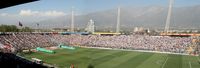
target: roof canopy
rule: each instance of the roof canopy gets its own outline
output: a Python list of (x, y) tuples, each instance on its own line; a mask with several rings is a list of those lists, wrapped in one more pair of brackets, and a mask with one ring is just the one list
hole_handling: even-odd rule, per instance
[(0, 9), (9, 7), (17, 5), (31, 2), (35, 1), (39, 1), (37, 0), (1, 0), (0, 3)]

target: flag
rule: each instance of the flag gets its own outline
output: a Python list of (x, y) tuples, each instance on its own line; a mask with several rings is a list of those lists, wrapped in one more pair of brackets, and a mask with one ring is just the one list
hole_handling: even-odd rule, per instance
[(39, 26), (39, 23), (35, 24), (38, 26)]
[(22, 28), (23, 25), (19, 20), (19, 26), (21, 26)]

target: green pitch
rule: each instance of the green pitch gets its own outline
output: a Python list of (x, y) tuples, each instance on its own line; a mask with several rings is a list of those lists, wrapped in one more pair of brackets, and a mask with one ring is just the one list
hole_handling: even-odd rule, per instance
[(173, 55), (164, 54), (148, 53), (139, 52), (129, 51), (111, 50), (96, 49), (82, 48), (76, 48), (76, 50), (58, 49), (54, 51), (57, 53), (53, 54), (49, 54), (41, 52), (36, 52), (31, 54), (27, 54), (23, 56), (29, 59), (33, 57), (39, 58), (40, 59), (47, 63), (55, 65), (61, 68), (67, 68), (71, 65), (69, 64), (73, 64), (76, 66), (74, 67), (83, 68), (87, 68), (89, 64), (91, 64), (95, 67), (93, 68), (200, 68), (200, 63), (199, 65), (198, 61), (200, 57), (191, 56)]

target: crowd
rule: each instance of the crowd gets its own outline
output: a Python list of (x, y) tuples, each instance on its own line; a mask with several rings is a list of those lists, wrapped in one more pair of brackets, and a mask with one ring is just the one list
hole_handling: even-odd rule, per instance
[[(45, 35), (47, 34), (24, 33), (26, 34), (14, 34), (4, 35), (0, 35), (0, 44), (3, 44), (8, 46), (14, 48), (14, 50), (18, 50), (29, 49), (39, 47), (43, 47), (56, 46), (60, 43), (65, 43), (69, 45), (78, 46), (97, 47), (111, 48), (122, 49), (140, 50), (157, 51), (165, 52), (180, 53), (187, 53), (189, 48), (191, 48), (192, 42), (192, 38), (190, 37), (175, 37), (161, 36), (157, 36), (139, 35), (122, 35), (110, 36), (92, 35), (67, 35), (55, 34), (51, 34)], [(193, 48), (193, 53), (195, 50), (195, 48)]]
[(4, 45), (4, 48), (11, 49), (9, 50), (13, 52), (18, 51), (25, 50), (38, 47), (45, 47), (54, 46), (57, 44), (53, 42), (52, 42), (51, 38), (47, 35), (38, 34), (30, 33), (19, 33), (17, 34), (12, 34), (0, 35), (0, 43)]
[[(70, 45), (78, 45), (92, 47), (100, 47), (111, 48), (124, 49), (139, 50), (143, 50), (158, 51), (165, 52), (182, 53), (186, 53), (192, 43), (192, 38), (188, 37), (177, 37), (159, 36), (151, 36), (145, 35), (147, 36), (141, 35), (128, 35), (110, 36), (92, 35), (87, 36), (81, 35), (66, 35), (64, 39), (59, 39), (64, 42), (69, 42)], [(57, 38), (61, 38), (63, 37), (59, 37)]]

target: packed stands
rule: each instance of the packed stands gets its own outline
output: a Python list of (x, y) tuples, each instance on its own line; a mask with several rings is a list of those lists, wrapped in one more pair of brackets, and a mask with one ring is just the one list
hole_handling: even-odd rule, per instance
[(0, 42), (9, 49), (12, 51), (10, 52), (14, 52), (23, 50), (32, 49), (38, 47), (47, 47), (54, 46), (57, 44), (53, 42), (52, 42), (50, 37), (48, 35), (44, 35), (35, 33), (15, 33), (10, 34), (0, 35)]
[[(22, 50), (31, 49), (38, 47), (45, 47), (58, 46), (59, 43), (64, 43), (73, 46), (77, 46), (96, 47), (108, 48), (119, 49), (140, 50), (153, 51), (165, 52), (178, 53), (193, 53), (193, 52), (197, 53), (199, 48), (191, 47), (192, 43), (192, 37), (175, 37), (161, 36), (157, 36), (139, 35), (118, 35), (110, 36), (92, 35), (83, 35), (77, 34), (67, 35), (63, 35), (58, 33), (54, 34), (56, 33), (11, 33), (9, 34), (0, 35), (0, 43), (3, 44), (4, 48), (8, 48), (6, 49), (11, 51), (9, 52), (14, 52)], [(190, 52), (188, 52), (188, 49), (190, 49)]]

